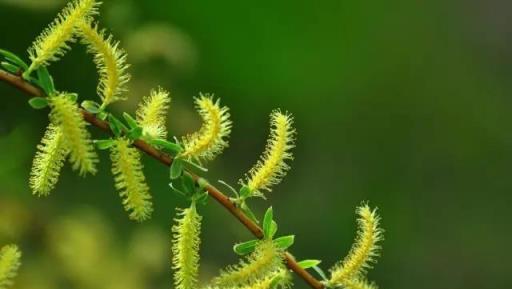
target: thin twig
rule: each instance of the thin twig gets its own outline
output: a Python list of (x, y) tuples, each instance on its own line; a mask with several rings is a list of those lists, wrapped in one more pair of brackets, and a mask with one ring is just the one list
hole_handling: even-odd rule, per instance
[[(262, 238), (263, 234), (262, 229), (256, 224), (224, 194), (209, 183), (206, 188), (210, 196), (214, 198), (219, 203), (244, 225), (252, 234), (258, 238)], [(43, 92), (37, 87), (26, 81), (22, 78), (4, 71), (0, 69), (0, 80), (9, 84), (31, 96), (45, 96)], [(287, 266), (299, 276), (314, 289), (323, 289), (324, 285), (307, 271), (299, 266), (292, 254), (286, 251), (285, 256)], [(134, 142), (134, 146), (155, 159), (168, 166), (172, 164), (173, 158), (167, 154), (156, 149), (142, 140), (138, 140)], [(85, 120), (94, 126), (110, 134), (112, 133), (107, 122), (100, 119), (94, 115), (82, 109), (81, 111)], [(200, 177), (191, 173), (191, 174), (196, 181)]]

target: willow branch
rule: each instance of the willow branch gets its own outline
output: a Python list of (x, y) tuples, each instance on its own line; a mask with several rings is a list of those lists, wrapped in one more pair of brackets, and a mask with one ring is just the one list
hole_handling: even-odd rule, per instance
[[(258, 238), (263, 238), (263, 230), (255, 223), (224, 194), (212, 185), (208, 184), (205, 188), (210, 196), (216, 200), (220, 204), (244, 225), (252, 234)], [(45, 96), (43, 92), (37, 87), (26, 81), (19, 76), (11, 74), (0, 69), (0, 80), (9, 84), (21, 91), (31, 96)], [(307, 271), (301, 268), (291, 253), (285, 251), (285, 259), (288, 267), (306, 282), (310, 286), (315, 289), (323, 289), (324, 285)], [(172, 164), (173, 158), (169, 155), (156, 149), (144, 141), (139, 139), (134, 142), (134, 146), (143, 152), (167, 166)], [(108, 123), (98, 118), (94, 115), (82, 109), (81, 111), (84, 118), (87, 122), (107, 133), (112, 134)], [(189, 172), (196, 181), (200, 177), (190, 172)]]

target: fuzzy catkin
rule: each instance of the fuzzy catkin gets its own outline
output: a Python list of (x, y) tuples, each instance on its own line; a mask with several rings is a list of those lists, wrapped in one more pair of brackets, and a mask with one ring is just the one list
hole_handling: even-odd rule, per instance
[(115, 177), (115, 186), (123, 200), (124, 207), (129, 213), (130, 220), (142, 221), (149, 218), (153, 210), (149, 188), (145, 180), (140, 159), (140, 153), (136, 148), (132, 147), (130, 141), (124, 138), (119, 138), (114, 140), (114, 144), (111, 148), (112, 171)]
[(176, 289), (196, 289), (199, 269), (199, 253), (200, 241), (201, 217), (197, 212), (195, 204), (192, 203), (191, 207), (178, 212), (179, 217), (175, 219), (175, 224), (172, 228), (173, 237), (172, 246), (172, 267), (174, 270), (174, 282)]
[(187, 159), (208, 160), (212, 160), (225, 149), (228, 145), (227, 139), (231, 132), (232, 123), (230, 119), (229, 109), (226, 107), (221, 107), (219, 100), (213, 102), (213, 97), (210, 95), (202, 95), (195, 100), (197, 109), (203, 120), (203, 124), (200, 130), (183, 138), (182, 141), (184, 150), (179, 156)]

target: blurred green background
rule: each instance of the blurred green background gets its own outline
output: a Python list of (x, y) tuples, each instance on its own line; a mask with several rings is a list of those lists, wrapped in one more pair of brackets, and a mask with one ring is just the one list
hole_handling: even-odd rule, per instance
[[(325, 270), (347, 253), (355, 234), (354, 208), (366, 199), (379, 208), (387, 234), (381, 259), (369, 276), (383, 288), (509, 288), (512, 281), (510, 261), (512, 185), (512, 47), (511, 2), (503, 0), (477, 1), (357, 1), (353, 0), (295, 1), (162, 1), (106, 0), (102, 7), (101, 24), (110, 30), (128, 51), (132, 77), (128, 101), (118, 104), (115, 109), (133, 111), (141, 97), (158, 84), (172, 92), (173, 102), (168, 126), (177, 137), (197, 129), (201, 123), (193, 109), (193, 97), (200, 92), (213, 92), (229, 106), (235, 124), (229, 149), (210, 166), (209, 178), (235, 183), (257, 158), (263, 148), (268, 130), (268, 114), (276, 107), (294, 113), (299, 134), (292, 171), (270, 196), (282, 232), (298, 235), (293, 250), (298, 258), (320, 258)], [(46, 113), (29, 109), (25, 96), (4, 84), (0, 84), (0, 243), (19, 242), (26, 253), (17, 288), (168, 288), (172, 285), (169, 261), (170, 226), (176, 209), (186, 203), (168, 189), (167, 171), (153, 160), (145, 159), (147, 177), (155, 200), (154, 218), (142, 224), (130, 223), (114, 190), (107, 155), (103, 152), (99, 175), (82, 180), (67, 168), (57, 188), (48, 199), (32, 198), (27, 181), (32, 158), (47, 122)], [(0, 47), (26, 56), (25, 50), (65, 3), (61, 0), (0, 0)], [(251, 236), (215, 202), (199, 210), (204, 215), (201, 280), (208, 281), (221, 267), (237, 260), (231, 249), (233, 242), (248, 240)], [(96, 73), (90, 58), (82, 47), (75, 45), (74, 50), (50, 68), (59, 89), (77, 92), (83, 97), (95, 99)], [(257, 212), (261, 215), (270, 202), (254, 201)], [(296, 280), (296, 288), (308, 288), (301, 280)]]

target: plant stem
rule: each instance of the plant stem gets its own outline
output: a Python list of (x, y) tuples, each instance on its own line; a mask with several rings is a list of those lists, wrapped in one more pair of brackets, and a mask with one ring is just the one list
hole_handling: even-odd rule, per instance
[[(224, 194), (209, 183), (205, 188), (210, 196), (214, 198), (219, 203), (244, 225), (254, 236), (261, 239), (263, 235), (262, 229), (256, 224)], [(31, 96), (45, 97), (44, 92), (37, 87), (26, 81), (22, 78), (16, 75), (11, 74), (0, 69), (0, 80), (9, 84)], [(295, 272), (299, 276), (310, 286), (315, 289), (323, 289), (324, 285), (307, 271), (299, 266), (292, 254), (285, 252), (285, 258), (288, 268)], [(139, 139), (134, 142), (135, 147), (167, 166), (172, 164), (173, 158), (167, 154), (156, 149), (144, 141)], [(94, 115), (82, 109), (81, 111), (84, 119), (92, 125), (102, 130), (107, 133), (112, 134), (108, 122), (101, 120)], [(199, 178), (199, 176), (189, 172), (193, 177), (196, 182)]]

